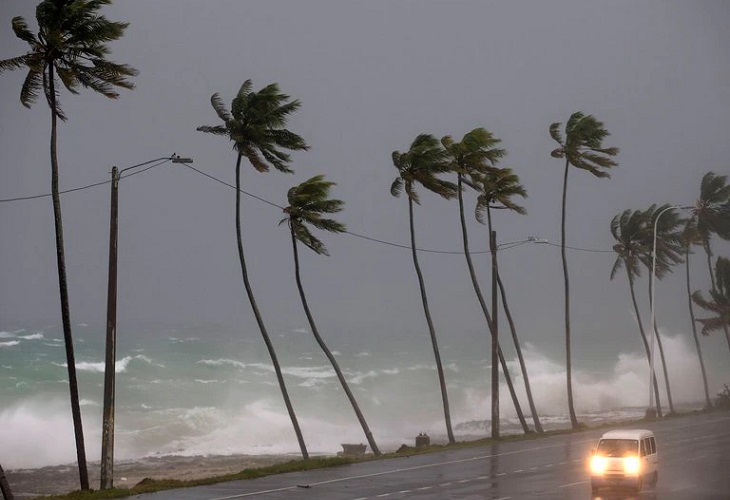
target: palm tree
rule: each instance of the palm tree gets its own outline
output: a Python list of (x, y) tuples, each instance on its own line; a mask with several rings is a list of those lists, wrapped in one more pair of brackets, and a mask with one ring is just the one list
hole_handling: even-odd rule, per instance
[(707, 301), (700, 291), (695, 291), (692, 296), (695, 303), (705, 310), (714, 314), (711, 318), (700, 319), (696, 320), (703, 325), (702, 333), (707, 336), (713, 331), (730, 326), (730, 261), (728, 258), (718, 257), (715, 269), (715, 275), (716, 287), (709, 292), (710, 297)]
[(706, 401), (706, 408), (710, 408), (712, 404), (710, 397), (705, 367), (698, 335), (694, 313), (690, 280), (690, 269), (689, 258), (692, 246), (701, 244), (701, 240), (692, 219), (689, 219), (685, 225), (682, 234), (681, 243), (684, 249), (684, 255), (686, 275), (686, 286), (689, 311), (693, 335), (701, 371)]
[[(707, 257), (707, 264), (713, 290), (715, 290), (715, 281), (711, 261), (712, 252), (710, 241), (713, 233), (725, 240), (730, 240), (730, 186), (727, 182), (727, 176), (718, 175), (713, 172), (709, 172), (703, 176), (701, 183), (700, 196), (696, 202), (693, 211), (693, 217)], [(730, 331), (727, 326), (723, 326), (729, 349), (730, 347)]]
[[(455, 143), (451, 137), (447, 136), (441, 140), (443, 146), (449, 155), (453, 171), (457, 173), (458, 198), (464, 251), (473, 287), (489, 328), (493, 330), (493, 319), (489, 312), (476, 276), (469, 249), (467, 228), (464, 213), (464, 205), (462, 188), (465, 184), (476, 189), (485, 184), (481, 181), (487, 170), (502, 171), (492, 167), (506, 154), (504, 150), (496, 147), (501, 141), (493, 136), (490, 132), (482, 128), (477, 128), (466, 134), (460, 143)], [(530, 431), (526, 423), (501, 348), (498, 344), (498, 355), (518, 417), (526, 434)], [(525, 378), (526, 387), (537, 431), (542, 431), (532, 400), (528, 379)], [(518, 342), (516, 344), (522, 368), (524, 368), (523, 360)], [(492, 398), (496, 397), (495, 385), (499, 381), (493, 380)], [(513, 338), (516, 342), (516, 334), (513, 328)], [(492, 229), (490, 224), (488, 233), (492, 235)], [(503, 293), (501, 301), (505, 302), (505, 297)], [(509, 314), (510, 325), (514, 326)], [(522, 195), (526, 195), (523, 188)], [(496, 335), (492, 330), (491, 335)], [(523, 370), (523, 376), (527, 373)]]
[(404, 190), (408, 198), (410, 233), (412, 255), (414, 266), (418, 279), (422, 302), (434, 353), (439, 380), (449, 443), (455, 443), (452, 427), (444, 373), (436, 335), (429, 308), (423, 276), (418, 263), (413, 214), (414, 203), (421, 204), (416, 188), (417, 183), (447, 199), (453, 198), (456, 194), (457, 188), (453, 183), (440, 179), (437, 175), (449, 172), (450, 166), (447, 161), (446, 152), (441, 148), (437, 139), (427, 134), (420, 134), (413, 142), (407, 152), (403, 153), (395, 150), (392, 154), (392, 162), (398, 172), (398, 176), (393, 182), (390, 189), (391, 195), (398, 198)]
[[(641, 261), (651, 273), (654, 263), (652, 257), (654, 234), (656, 232), (656, 249), (655, 276), (660, 280), (668, 274), (676, 264), (682, 263), (683, 258), (681, 227), (684, 223), (674, 210), (669, 210), (670, 205), (666, 204), (658, 207), (654, 204), (647, 210), (645, 214), (650, 225), (645, 233), (646, 241), (642, 255)], [(674, 409), (666, 360), (664, 354), (662, 342), (658, 331), (656, 317), (652, 326), (659, 350), (665, 381), (668, 403), (670, 414), (674, 414)], [(652, 302), (652, 286), (649, 282), (649, 301)], [(661, 217), (657, 220), (658, 216), (664, 211), (668, 212)]]
[(13, 500), (14, 498), (8, 481), (6, 477), (3, 469), (0, 464), (0, 493), (2, 493), (4, 500)]
[(129, 23), (111, 22), (98, 12), (102, 6), (110, 4), (112, 0), (44, 0), (36, 7), (36, 18), (39, 30), (37, 35), (31, 32), (25, 19), (19, 16), (12, 19), (14, 34), (30, 46), (30, 51), (23, 55), (0, 61), (0, 71), (20, 69), (28, 69), (20, 94), (20, 102), (30, 108), (42, 91), (51, 113), (51, 186), (55, 228), (56, 250), (62, 321), (68, 370), (71, 405), (81, 489), (89, 490), (88, 475), (74, 355), (70, 315), (59, 187), (59, 167), (57, 151), (57, 120), (67, 120), (59, 104), (59, 81), (70, 93), (79, 94), (80, 87), (87, 88), (113, 99), (118, 97), (115, 87), (133, 89), (134, 85), (126, 78), (137, 75), (136, 70), (129, 66), (109, 61), (106, 56), (110, 53), (106, 43), (120, 39)]
[(218, 117), (223, 121), (222, 125), (197, 127), (198, 131), (224, 136), (233, 142), (237, 157), (235, 169), (236, 181), (236, 191), (235, 224), (239, 259), (244, 286), (257, 323), (271, 359), (287, 410), (293, 425), (303, 458), (308, 460), (308, 453), (296, 415), (287, 391), (281, 368), (274, 348), (265, 326), (251, 287), (245, 259), (241, 231), (241, 209), (240, 205), (241, 183), (241, 164), (244, 156), (258, 172), (267, 172), (271, 166), (282, 172), (293, 172), (288, 166), (291, 160), (289, 154), (281, 150), (305, 150), (309, 148), (301, 137), (285, 128), (287, 118), (300, 107), (300, 102), (280, 92), (277, 84), (273, 83), (253, 93), (251, 80), (245, 80), (232, 102), (230, 113), (225, 107), (218, 93), (212, 95), (211, 104)]
[(574, 429), (580, 427), (575, 414), (573, 399), (572, 379), (569, 280), (565, 247), (566, 205), (568, 173), (570, 165), (582, 170), (586, 170), (598, 178), (607, 178), (611, 176), (606, 170), (618, 164), (611, 158), (618, 154), (618, 148), (611, 147), (603, 148), (603, 139), (610, 135), (605, 129), (603, 124), (591, 115), (585, 115), (580, 112), (574, 112), (566, 124), (564, 137), (560, 129), (562, 123), (556, 122), (550, 125), (550, 135), (560, 145), (550, 153), (555, 158), (565, 158), (565, 166), (563, 180), (561, 219), (561, 253), (564, 277), (565, 301), (565, 327), (566, 367), (568, 402), (571, 424)]
[(325, 343), (319, 332), (308, 304), (302, 284), (300, 274), (300, 267), (297, 240), (318, 254), (323, 255), (329, 255), (325, 245), (310, 232), (309, 226), (334, 233), (343, 233), (346, 229), (345, 225), (333, 219), (323, 217), (322, 215), (341, 212), (343, 203), (340, 199), (329, 199), (329, 190), (336, 183), (325, 181), (323, 175), (317, 175), (289, 190), (287, 195), (289, 206), (284, 209), (286, 216), (279, 224), (286, 222), (290, 228), (295, 267), (296, 282), (304, 310), (316, 341), (330, 362), (363, 430), (367, 440), (374, 454), (378, 457), (381, 453), (356, 400), (334, 356)]
[[(526, 198), (528, 193), (520, 183), (519, 177), (509, 168), (490, 168), (481, 176), (477, 176), (476, 181), (479, 191), (475, 213), (476, 218), (480, 223), (485, 224), (484, 214), (487, 213), (486, 222), (490, 234), (492, 234), (492, 224), (491, 209), (497, 209), (509, 210), (522, 215), (526, 214), (525, 208), (515, 203), (512, 198), (518, 196)], [(496, 277), (504, 310), (510, 329), (525, 385), (526, 393), (536, 432), (542, 433), (543, 429), (534, 403), (525, 361), (517, 335), (513, 318), (507, 301), (505, 288), (498, 267)]]
[[(628, 280), (632, 302), (638, 323), (641, 339), (643, 343), (648, 362), (651, 362), (650, 350), (637, 302), (634, 285), (635, 279), (641, 275), (641, 260), (644, 255), (647, 242), (647, 234), (649, 230), (647, 222), (647, 214), (641, 210), (634, 211), (626, 210), (613, 218), (610, 226), (612, 235), (617, 242), (613, 248), (617, 255), (609, 277), (612, 281), (622, 266), (625, 268)], [(659, 391), (656, 374), (652, 372), (652, 382), (654, 387), (656, 415), (662, 419), (662, 412)]]

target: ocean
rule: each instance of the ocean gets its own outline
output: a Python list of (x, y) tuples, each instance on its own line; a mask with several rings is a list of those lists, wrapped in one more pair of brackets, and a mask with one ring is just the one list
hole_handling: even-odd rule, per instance
[[(116, 422), (115, 460), (124, 461), (149, 457), (211, 455), (299, 455), (299, 449), (269, 357), (258, 331), (243, 332), (228, 326), (207, 324), (170, 327), (119, 328), (116, 370)], [(76, 462), (62, 331), (59, 325), (0, 330), (0, 462), (6, 470), (65, 464)], [(367, 335), (348, 332), (348, 342), (330, 340), (326, 331), (321, 333), (333, 350), (381, 450), (393, 451), (403, 444), (413, 445), (415, 436), (425, 431), (434, 442), (444, 442), (446, 432), (432, 348), (426, 331), (411, 332), (373, 343)], [(270, 332), (310, 454), (336, 454), (344, 443), (366, 443), (366, 439), (331, 367), (306, 328)], [(485, 437), (490, 433), (490, 393), (488, 340), (474, 338), (473, 342), (441, 343), (453, 426), (457, 439)], [(574, 387), (579, 421), (591, 424), (642, 417), (646, 406), (646, 361), (638, 354), (619, 356), (611, 373), (575, 373)], [(100, 460), (105, 334), (102, 326), (74, 325), (75, 349), (88, 460)], [(524, 348), (539, 413), (545, 429), (569, 427), (564, 368), (559, 360), (550, 360), (528, 344)], [(500, 390), (500, 429), (503, 434), (522, 432), (504, 381)], [(532, 425), (517, 360), (507, 357), (527, 420)]]

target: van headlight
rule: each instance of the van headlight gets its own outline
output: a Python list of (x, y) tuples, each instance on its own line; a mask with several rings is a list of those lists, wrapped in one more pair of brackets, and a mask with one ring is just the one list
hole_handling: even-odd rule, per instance
[(635, 475), (639, 474), (641, 467), (641, 463), (639, 457), (626, 457), (624, 460), (624, 472), (629, 475)]
[(599, 455), (595, 455), (591, 457), (590, 466), (591, 473), (595, 475), (603, 475), (607, 468), (608, 462), (607, 458)]

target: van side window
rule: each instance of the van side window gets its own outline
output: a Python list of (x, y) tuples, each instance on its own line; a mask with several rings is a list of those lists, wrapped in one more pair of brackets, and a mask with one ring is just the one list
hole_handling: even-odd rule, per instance
[(649, 439), (647, 438), (641, 440), (640, 452), (640, 456), (643, 457), (647, 455), (647, 447)]
[(650, 452), (651, 454), (655, 454), (656, 452), (656, 445), (654, 436), (649, 438), (650, 442)]

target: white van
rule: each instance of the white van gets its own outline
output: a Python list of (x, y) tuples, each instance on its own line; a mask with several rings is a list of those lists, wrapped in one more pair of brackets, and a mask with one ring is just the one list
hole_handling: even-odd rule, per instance
[(658, 479), (658, 457), (655, 436), (651, 431), (643, 429), (620, 429), (607, 432), (602, 435), (592, 455), (590, 462), (591, 485), (594, 496), (601, 487), (627, 487), (639, 492), (646, 483), (653, 488), (656, 484)]

